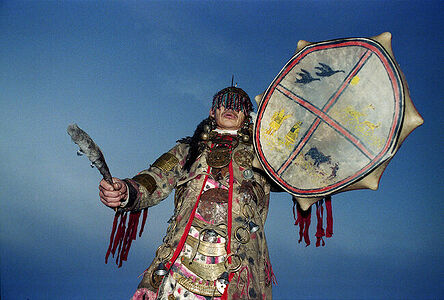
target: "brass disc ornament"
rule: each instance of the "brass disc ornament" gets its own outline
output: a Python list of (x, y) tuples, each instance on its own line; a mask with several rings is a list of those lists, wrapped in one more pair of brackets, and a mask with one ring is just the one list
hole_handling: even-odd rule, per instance
[(207, 155), (207, 164), (212, 167), (215, 168), (222, 168), (226, 166), (230, 163), (231, 159), (231, 153), (230, 149), (224, 148), (218, 148), (210, 150), (212, 151)]
[(238, 165), (244, 168), (251, 168), (254, 156), (254, 155), (252, 152), (245, 149), (240, 149), (233, 154), (234, 160)]

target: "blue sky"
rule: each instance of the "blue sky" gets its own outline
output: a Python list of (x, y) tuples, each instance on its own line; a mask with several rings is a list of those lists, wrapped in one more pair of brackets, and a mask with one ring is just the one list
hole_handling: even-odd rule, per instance
[[(66, 133), (67, 124), (76, 122), (94, 138), (104, 152), (113, 176), (130, 177), (145, 168), (183, 136), (190, 135), (199, 121), (207, 116), (212, 95), (229, 84), (233, 73), (239, 85), (253, 97), (265, 90), (295, 50), (298, 40), (319, 41), (343, 37), (370, 37), (389, 30), (393, 35), (393, 51), (409, 83), (411, 98), (426, 122), (408, 137), (382, 177), (379, 191), (355, 191), (336, 195), (333, 201), (334, 235), (323, 248), (308, 247), (298, 244), (297, 228), (293, 226), (292, 205), (290, 195), (273, 194), (266, 229), (271, 259), (279, 285), (273, 289), (275, 299), (436, 299), (443, 296), (443, 205), (441, 194), (443, 182), (442, 133), (443, 62), (442, 58), (444, 7), (443, 1), (186, 1), (59, 1), (1, 1), (0, 6), (0, 138), (1, 144), (0, 219), (1, 299), (129, 299), (139, 281), (138, 277), (149, 264), (164, 234), (173, 206), (171, 197), (150, 211), (144, 235), (133, 244), (128, 260), (120, 270), (113, 263), (103, 264), (114, 212), (99, 203), (97, 186), (100, 178), (97, 171), (88, 167), (88, 160), (75, 155), (76, 148)], [(312, 242), (315, 229), (312, 225)]]

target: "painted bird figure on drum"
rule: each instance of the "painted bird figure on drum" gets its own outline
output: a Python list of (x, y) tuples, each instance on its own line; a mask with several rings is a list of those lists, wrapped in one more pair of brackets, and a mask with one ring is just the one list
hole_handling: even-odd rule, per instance
[(300, 76), (300, 78), (296, 78), (295, 82), (298, 83), (305, 84), (309, 83), (313, 81), (318, 81), (321, 79), (312, 77), (312, 76), (307, 70), (303, 69), (301, 69), (301, 72), (299, 72), (296, 74)]
[(318, 66), (314, 68), (320, 71), (315, 73), (317, 74), (316, 75), (323, 77), (328, 77), (340, 72), (345, 73), (343, 70), (334, 70), (328, 65), (324, 63), (319, 63), (320, 67)]

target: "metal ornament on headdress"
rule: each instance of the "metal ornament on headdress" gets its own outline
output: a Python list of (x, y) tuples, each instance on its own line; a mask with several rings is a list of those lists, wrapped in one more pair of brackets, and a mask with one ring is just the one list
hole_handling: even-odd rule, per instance
[(253, 109), (252, 103), (248, 95), (245, 91), (240, 88), (233, 86), (225, 88), (215, 94), (213, 98), (212, 109), (214, 111), (222, 106), (223, 106), (227, 109), (231, 109), (238, 112), (241, 111), (246, 115), (250, 115), (249, 114)]

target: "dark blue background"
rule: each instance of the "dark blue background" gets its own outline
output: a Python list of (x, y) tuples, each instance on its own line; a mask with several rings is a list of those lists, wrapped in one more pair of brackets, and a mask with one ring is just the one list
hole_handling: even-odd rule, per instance
[[(370, 37), (389, 30), (393, 35), (393, 51), (409, 83), (411, 98), (426, 122), (408, 137), (382, 178), (379, 191), (355, 191), (334, 196), (334, 235), (323, 248), (308, 247), (298, 244), (297, 228), (293, 226), (292, 203), (288, 194), (273, 194), (266, 229), (273, 267), (278, 283), (274, 290), (275, 299), (437, 299), (443, 296), (443, 205), (441, 193), (443, 184), (442, 134), (443, 60), (443, 1), (204, 1), (177, 2), (109, 1), (1, 1), (0, 6), (0, 134), (1, 179), (0, 183), (1, 299), (129, 299), (139, 282), (138, 277), (150, 263), (166, 229), (166, 223), (173, 208), (171, 197), (150, 211), (144, 236), (133, 244), (128, 261), (120, 270), (113, 264), (104, 265), (104, 257), (114, 212), (98, 202), (98, 172), (88, 167), (87, 159), (75, 156), (76, 148), (66, 133), (67, 124), (76, 122), (91, 135), (102, 148), (114, 177), (128, 177), (145, 168), (180, 138), (193, 132), (196, 124), (207, 115), (212, 95), (231, 83), (231, 75), (252, 96), (262, 93), (294, 52), (299, 39), (318, 41), (344, 37)], [(314, 225), (310, 236), (314, 243)]]

